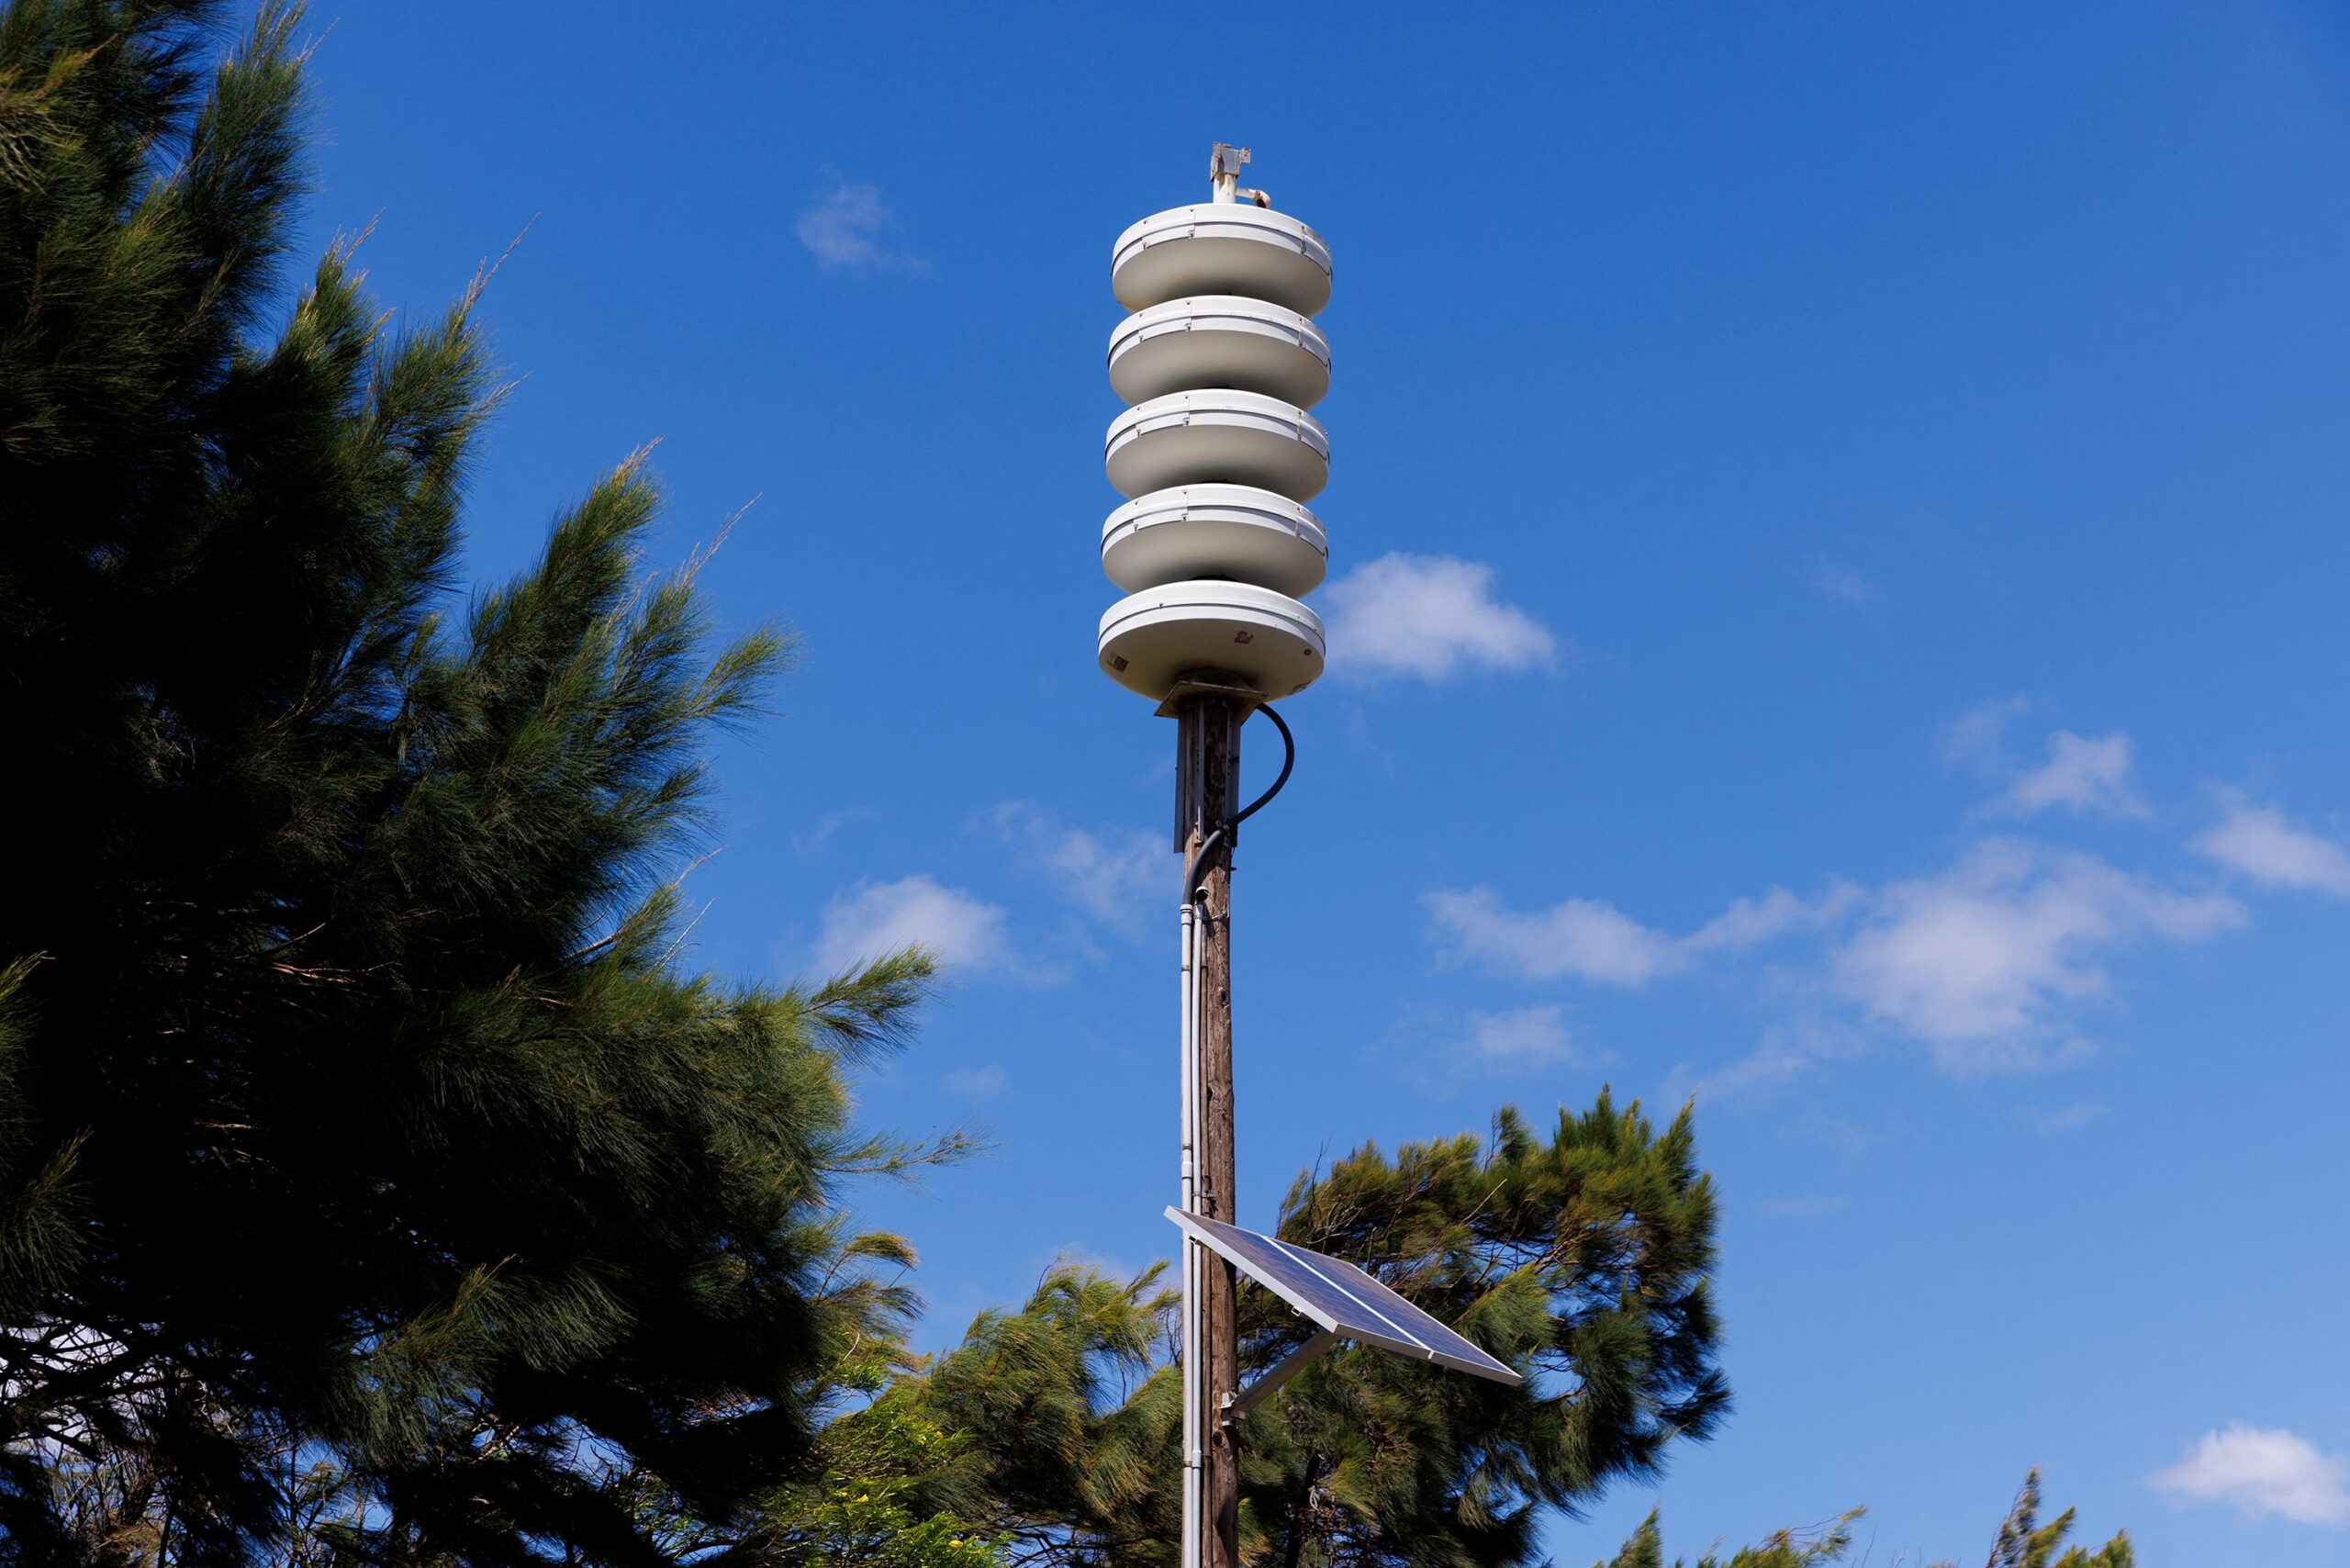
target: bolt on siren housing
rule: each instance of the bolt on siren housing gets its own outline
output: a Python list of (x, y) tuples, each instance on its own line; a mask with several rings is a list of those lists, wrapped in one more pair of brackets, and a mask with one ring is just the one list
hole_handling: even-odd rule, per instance
[(1157, 701), (1182, 678), (1207, 673), (1239, 678), (1268, 700), (1290, 696), (1320, 677), (1326, 650), (1321, 621), (1296, 598), (1320, 585), (1327, 566), (1327, 539), (1320, 521), (1304, 505), (1323, 488), (1328, 475), (1328, 435), (1306, 409), (1328, 390), (1328, 342), (1308, 318), (1328, 302), (1332, 270), (1328, 246), (1310, 226), (1270, 208), (1264, 194), (1237, 189), (1237, 164), (1220, 146), (1213, 171), (1214, 200), (1158, 213), (1127, 229), (1113, 248), (1113, 293), (1132, 313), (1112, 333), (1107, 359), (1113, 390), (1132, 407), (1112, 422), (1104, 442), (1105, 471), (1113, 486), (1131, 498), (1105, 520), (1101, 541), (1104, 573), (1128, 595), (1101, 620), (1098, 660), (1113, 680)]

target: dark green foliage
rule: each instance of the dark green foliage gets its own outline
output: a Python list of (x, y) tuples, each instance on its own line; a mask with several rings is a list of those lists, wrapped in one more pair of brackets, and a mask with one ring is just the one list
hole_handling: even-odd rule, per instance
[[(1727, 1408), (1705, 1276), (1714, 1261), (1711, 1183), (1697, 1170), (1687, 1112), (1662, 1132), (1603, 1095), (1588, 1114), (1561, 1114), (1547, 1140), (1505, 1111), (1489, 1141), (1468, 1136), (1384, 1153), (1369, 1146), (1291, 1190), (1279, 1227), (1287, 1240), (1348, 1258), (1533, 1377), (1516, 1390), (1365, 1350), (1342, 1350), (1315, 1364), (1248, 1417), (1243, 1432), (1243, 1552), (1281, 1564), (1509, 1564), (1534, 1561), (1536, 1530), (1545, 1511), (1574, 1512), (1615, 1481), (1655, 1475), (1673, 1436), (1705, 1437)], [(926, 1374), (925, 1400), (946, 1425), (979, 1433), (994, 1518), (1046, 1558), (1074, 1563), (1171, 1562), (1180, 1515), (1173, 1457), (1181, 1416), (1155, 1276), (1121, 1285), (1078, 1271), (1051, 1275), (1023, 1313), (988, 1316)], [(1249, 1286), (1241, 1293), (1244, 1376), (1276, 1363), (1311, 1332), (1277, 1300)]]
[(19, 1559), (243, 1562), (310, 1508), (314, 1542), (385, 1560), (493, 1563), (566, 1550), (596, 1562), (655, 1562), (653, 1536), (609, 1476), (648, 1474), (698, 1518), (724, 1518), (807, 1456), (812, 1386), (856, 1333), (888, 1332), (908, 1299), (871, 1275), (890, 1248), (855, 1245), (829, 1199), (839, 1175), (901, 1158), (852, 1132), (839, 1058), (894, 1042), (929, 972), (911, 955), (806, 992), (735, 990), (678, 969), (674, 869), (702, 822), (699, 748), (710, 731), (745, 713), (780, 644), (767, 633), (711, 651), (691, 573), (648, 581), (636, 561), (656, 495), (632, 460), (557, 520), (539, 564), (446, 624), (467, 444), (496, 398), (466, 297), (440, 319), (389, 336), (339, 246), (296, 299), (275, 286), (303, 167), (297, 13), (269, 9), (215, 69), (212, 6), (160, 0), (14, 0), (0, 16), (0, 729), (10, 749), (12, 847), (0, 932), (0, 1536)]
[[(1823, 1526), (1806, 1530), (1780, 1530), (1759, 1545), (1741, 1548), (1726, 1559), (1710, 1551), (1697, 1561), (1694, 1568), (1822, 1568), (1843, 1561), (1852, 1540), (1851, 1526), (1861, 1515), (1858, 1509)], [(1658, 1515), (1652, 1511), (1633, 1536), (1608, 1562), (1593, 1564), (1593, 1568), (1665, 1568)], [(1672, 1568), (1689, 1568), (1684, 1560), (1675, 1559)]]
[(953, 1490), (962, 1511), (1020, 1540), (1023, 1560), (1081, 1563), (1173, 1562), (1180, 1531), (1181, 1381), (1169, 1337), (1177, 1298), (1158, 1283), (1163, 1265), (1122, 1284), (1084, 1268), (1063, 1266), (1048, 1272), (1022, 1311), (984, 1313), (970, 1327), (962, 1344), (907, 1383), (907, 1392), (943, 1426), (974, 1433), (978, 1445), (937, 1480)]
[[(1669, 1439), (1707, 1438), (1729, 1408), (1708, 1284), (1716, 1224), (1711, 1181), (1697, 1170), (1689, 1110), (1658, 1134), (1636, 1106), (1619, 1110), (1604, 1092), (1587, 1114), (1561, 1113), (1547, 1141), (1505, 1109), (1487, 1144), (1471, 1137), (1404, 1148), (1392, 1162), (1369, 1147), (1291, 1191), (1280, 1227), (1284, 1239), (1352, 1260), (1529, 1376), (1517, 1390), (1370, 1351), (1352, 1350), (1306, 1372), (1291, 1398), (1270, 1403), (1243, 1433), (1245, 1449), (1259, 1457), (1245, 1478), (1246, 1504), (1285, 1557), (1364, 1563), (1460, 1564), (1528, 1562), (1542, 1509), (1573, 1512), (1616, 1481), (1657, 1474)], [(1242, 1320), (1249, 1361), (1269, 1364), (1304, 1338), (1295, 1318), (1263, 1293), (1248, 1293)]]
[(2134, 1568), (2134, 1553), (2126, 1532), (2120, 1532), (2096, 1551), (2076, 1545), (2059, 1551), (2075, 1523), (2076, 1512), (2070, 1508), (2043, 1527), (2036, 1522), (2042, 1494), (2037, 1469), (2029, 1473), (1997, 1537), (1987, 1568)]
[(883, 1389), (878, 1380), (864, 1385), (879, 1397), (825, 1424), (818, 1441), (821, 1466), (811, 1479), (778, 1489), (761, 1506), (758, 1551), (767, 1562), (820, 1562), (839, 1568), (994, 1568), (1008, 1562), (1006, 1544), (961, 1517), (965, 1496), (954, 1483), (979, 1445), (973, 1432), (946, 1430), (924, 1415), (905, 1389)]
[[(2135, 1556), (2125, 1531), (2095, 1551), (2078, 1546), (2062, 1549), (2076, 1517), (2071, 1509), (2043, 1527), (2036, 1523), (2042, 1495), (2038, 1471), (2030, 1472), (1996, 1538), (1986, 1568), (2134, 1568)], [(1822, 1568), (1848, 1562), (1855, 1525), (1864, 1511), (1855, 1509), (1826, 1524), (1807, 1529), (1779, 1531), (1759, 1545), (1741, 1548), (1727, 1559), (1711, 1551), (1699, 1559), (1695, 1568)], [(1595, 1563), (1592, 1568), (1665, 1568), (1658, 1516), (1652, 1511), (1631, 1540), (1606, 1563)], [(1686, 1568), (1685, 1560), (1676, 1559), (1673, 1568)], [(1934, 1568), (1954, 1568), (1943, 1562)]]

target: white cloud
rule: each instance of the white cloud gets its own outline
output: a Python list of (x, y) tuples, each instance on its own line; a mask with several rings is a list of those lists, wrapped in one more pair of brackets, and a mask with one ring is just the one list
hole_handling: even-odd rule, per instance
[(2133, 745), (2126, 734), (2116, 732), (2103, 736), (2085, 737), (2067, 731), (2057, 731), (2049, 736), (2047, 760), (2040, 767), (2019, 775), (1991, 809), (2026, 817), (2057, 805), (2075, 811), (2135, 817), (2148, 815), (2148, 808), (2129, 786)]
[(1758, 1207), (1762, 1213), (1773, 1217), (1795, 1220), (1816, 1219), (1844, 1211), (1852, 1205), (1849, 1195), (1834, 1194), (1759, 1199)]
[(1438, 938), (1449, 957), (1514, 973), (1533, 981), (1572, 978), (1635, 988), (1684, 962), (1679, 947), (1668, 935), (1643, 925), (1606, 902), (1572, 898), (1541, 911), (1522, 913), (1507, 910), (1493, 889), (1480, 887), (1462, 890), (1438, 890), (1425, 899)]
[[(1666, 1079), (1666, 1098), (1692, 1095), (1708, 1099), (1765, 1097), (1810, 1073), (1822, 1062), (1852, 1059), (1866, 1054), (1871, 1044), (1861, 1032), (1833, 1022), (1811, 1018), (1770, 1026), (1751, 1051), (1723, 1067), (1704, 1073), (1686, 1063), (1677, 1065)], [(1874, 1136), (1844, 1124), (1826, 1124), (1834, 1139), (1849, 1152), (1874, 1141)]]
[(794, 836), (792, 842), (795, 851), (804, 857), (819, 855), (824, 851), (833, 836), (843, 828), (853, 823), (875, 818), (876, 812), (867, 806), (854, 806), (825, 813), (807, 834)]
[[(1775, 986), (1815, 1003), (1834, 999), (1924, 1042), (1944, 1070), (1960, 1073), (2052, 1069), (2080, 1061), (2098, 1048), (2076, 1032), (2081, 1012), (2109, 995), (2109, 962), (2122, 951), (2154, 943), (2198, 943), (2244, 924), (2247, 912), (2232, 897), (2119, 869), (2094, 856), (2010, 839), (1985, 839), (1945, 870), (1868, 890), (1838, 879), (1811, 899), (1778, 888), (1739, 901), (1684, 936), (1653, 928), (1604, 902), (1573, 897), (1533, 911), (1511, 909), (1491, 887), (1435, 890), (1423, 899), (1437, 955), (1539, 984), (1571, 980), (1630, 989), (1779, 940), (1807, 935), (1807, 959), (1774, 971)], [(1807, 1073), (1821, 1059), (1854, 1055), (1866, 1045), (1831, 1014), (1770, 1032), (1748, 1057), (1702, 1074), (1678, 1068), (1676, 1074), (1708, 1092), (1765, 1091)]]
[(1007, 963), (1011, 958), (1004, 934), (1005, 912), (965, 891), (943, 886), (928, 876), (918, 874), (890, 882), (863, 881), (835, 895), (822, 910), (813, 954), (818, 968), (831, 973), (856, 967), (890, 952), (918, 944), (930, 949), (946, 964), (969, 968)]
[(894, 214), (875, 185), (849, 181), (835, 171), (829, 172), (830, 186), (798, 214), (794, 226), (796, 236), (823, 270), (880, 274), (926, 274), (932, 268), (922, 257), (884, 245), (883, 240), (898, 229)]
[(1494, 598), (1494, 567), (1464, 559), (1393, 553), (1362, 565), (1326, 588), (1322, 598), (1329, 633), (1331, 669), (1359, 679), (1409, 677), (1433, 685), (1467, 670), (1520, 671), (1553, 666), (1559, 651), (1554, 634), (1525, 611)]
[(1441, 951), (1451, 960), (1472, 962), (1537, 982), (1569, 978), (1632, 988), (1687, 967), (1695, 955), (1747, 949), (1797, 930), (1815, 929), (1842, 918), (1861, 900), (1860, 890), (1839, 880), (1817, 900), (1805, 900), (1783, 888), (1773, 888), (1759, 899), (1740, 899), (1696, 931), (1681, 938), (1645, 925), (1606, 902), (1572, 898), (1541, 911), (1514, 912), (1489, 887), (1437, 890), (1424, 900)]
[(1567, 1020), (1565, 1008), (1554, 1002), (1488, 1011), (1472, 1009), (1460, 1014), (1428, 1013), (1395, 1019), (1379, 1053), (1393, 1064), (1419, 1094), (1433, 1102), (1449, 1099), (1470, 1083), (1487, 1079), (1520, 1077), (1564, 1068), (1584, 1069), (1609, 1060), (1606, 1053), (1595, 1051)]
[(2350, 854), (2335, 842), (2291, 823), (2277, 807), (2256, 807), (2232, 792), (2222, 793), (2223, 820), (2193, 841), (2192, 846), (2199, 854), (2265, 885), (2321, 891), (2350, 897)]
[(2230, 1503), (2247, 1520), (2272, 1514), (2300, 1523), (2350, 1526), (2350, 1464), (2323, 1453), (2309, 1441), (2285, 1429), (2261, 1429), (2239, 1423), (2204, 1436), (2177, 1464), (2155, 1473), (2150, 1480), (2179, 1504)]
[(1806, 900), (1781, 887), (1773, 887), (1761, 899), (1737, 898), (1725, 912), (1683, 940), (1682, 946), (1691, 952), (1740, 951), (1796, 931), (1818, 928), (1838, 923), (1864, 899), (1861, 889), (1839, 878), (1818, 899)]
[(1181, 867), (1166, 838), (1130, 829), (1092, 832), (1066, 825), (1051, 812), (1031, 802), (1014, 801), (998, 806), (983, 820), (1030, 865), (1048, 874), (1055, 888), (1098, 919), (1130, 935), (1140, 930), (1156, 897), (1161, 905), (1172, 907)]
[(2006, 730), (2031, 709), (2031, 699), (2017, 695), (1983, 701), (1943, 727), (1937, 737), (1937, 754), (1946, 766), (1958, 767), (1988, 776), (2004, 766)]
[(1808, 587), (1822, 598), (1852, 607), (1874, 620), (1878, 618), (1886, 596), (1882, 585), (1855, 568), (1824, 557), (1814, 563), (1806, 578)]
[(2017, 1114), (2037, 1132), (2052, 1136), (2079, 1131), (2109, 1113), (2108, 1106), (2092, 1103), (2078, 1103), (2053, 1109), (2033, 1106), (2019, 1107)]
[(1003, 1092), (1008, 1083), (1007, 1074), (1000, 1064), (991, 1062), (982, 1066), (955, 1070), (946, 1074), (941, 1081), (944, 1088), (950, 1093), (961, 1098), (978, 1100), (992, 1098)]
[(1936, 752), (1945, 766), (1961, 768), (1985, 778), (2009, 778), (2009, 788), (1982, 809), (1992, 814), (2029, 816), (2053, 807), (2132, 817), (2148, 815), (2147, 804), (2130, 787), (2134, 745), (2124, 732), (2086, 737), (2069, 731), (2055, 731), (2047, 737), (2045, 759), (2036, 767), (2020, 767), (2014, 762), (2006, 741), (2010, 727), (2034, 707), (2031, 700), (2020, 695), (1986, 700), (1942, 727), (1937, 737)]
[(1580, 1053), (1563, 1020), (1561, 1008), (1554, 1003), (1492, 1013), (1472, 1010), (1468, 1015), (1465, 1036), (1452, 1048), (1487, 1066), (1501, 1069), (1558, 1065), (1575, 1060)]
[(2174, 890), (2081, 853), (2053, 851), (2012, 840), (1987, 840), (1943, 874), (1888, 886), (1876, 896), (1870, 919), (1832, 956), (1835, 984), (1867, 1011), (1933, 1043), (1945, 1066), (1959, 1069), (2020, 1065), (2012, 1047), (2028, 1036), (2043, 1038), (2063, 1021), (2066, 1006), (2105, 995), (2109, 981), (2098, 956), (2134, 941), (2198, 941), (2244, 924), (2244, 910), (2231, 898)]

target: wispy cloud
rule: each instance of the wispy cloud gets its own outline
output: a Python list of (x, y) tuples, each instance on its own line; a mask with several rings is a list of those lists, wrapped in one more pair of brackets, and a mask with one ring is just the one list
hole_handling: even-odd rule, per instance
[(887, 882), (866, 880), (835, 895), (822, 910), (812, 955), (819, 969), (832, 973), (864, 964), (885, 954), (917, 945), (929, 948), (946, 964), (968, 969), (1014, 965), (1005, 934), (1006, 911), (961, 890), (943, 886), (927, 875), (919, 874)]
[(835, 834), (852, 823), (874, 819), (877, 813), (867, 806), (853, 806), (824, 813), (807, 834), (794, 836), (792, 842), (795, 852), (804, 857), (811, 857), (823, 852)]
[(1882, 585), (1855, 567), (1823, 556), (1813, 563), (1805, 577), (1806, 585), (1819, 597), (1856, 610), (1872, 622), (1882, 622), (1886, 594)]
[(1985, 839), (1939, 872), (1868, 890), (1839, 879), (1810, 899), (1779, 889), (1741, 900), (1683, 936), (1648, 925), (1607, 902), (1573, 897), (1538, 910), (1513, 910), (1489, 887), (1434, 890), (1423, 900), (1437, 957), (1538, 984), (1570, 980), (1630, 990), (1784, 939), (1811, 939), (1793, 969), (1774, 971), (1810, 1013), (1805, 1023), (1776, 1025), (1749, 1057), (1693, 1080), (1707, 1092), (1766, 1090), (1865, 1048), (1850, 1024), (1888, 1026), (1926, 1045), (1943, 1070), (1961, 1074), (2047, 1069), (2080, 1060), (2096, 1049), (2077, 1034), (2085, 1012), (2109, 998), (2109, 963), (2120, 953), (2151, 944), (2200, 942), (2244, 924), (2248, 915), (2234, 898), (2120, 869), (2091, 855), (2008, 838)]
[(1581, 1054), (1563, 1019), (1563, 1009), (1556, 1004), (1544, 1004), (1498, 1012), (1472, 1011), (1467, 1016), (1465, 1032), (1454, 1048), (1475, 1062), (1495, 1069), (1528, 1068), (1567, 1064), (1577, 1059)]
[(1852, 1200), (1848, 1195), (1833, 1194), (1763, 1198), (1758, 1201), (1757, 1207), (1762, 1213), (1772, 1217), (1793, 1220), (1805, 1220), (1819, 1218), (1850, 1209)]
[(2018, 1108), (2017, 1114), (2028, 1126), (2043, 1135), (2058, 1136), (2081, 1130), (2109, 1114), (2109, 1106), (2091, 1103), (2077, 1103), (2065, 1106), (2051, 1108), (2026, 1105)]
[(1725, 912), (1685, 936), (1676, 937), (1639, 922), (1606, 902), (1574, 897), (1533, 912), (1511, 910), (1493, 889), (1485, 887), (1434, 891), (1424, 900), (1441, 957), (1536, 981), (1572, 979), (1630, 988), (1686, 968), (1697, 955), (1746, 950), (1796, 930), (1816, 928), (1841, 918), (1860, 898), (1859, 890), (1839, 881), (1817, 899), (1807, 900), (1777, 887), (1757, 899), (1738, 899)]
[[(1811, 1073), (1824, 1063), (1855, 1058), (1868, 1053), (1871, 1043), (1864, 1034), (1842, 1024), (1818, 1018), (1771, 1025), (1751, 1051), (1722, 1067), (1704, 1071), (1685, 1063), (1676, 1066), (1665, 1081), (1668, 1098), (1692, 1095), (1709, 1100), (1726, 1098), (1765, 1098)], [(1880, 1135), (1830, 1118), (1817, 1118), (1813, 1128), (1847, 1154), (1872, 1146)]]
[(2078, 852), (2056, 851), (2016, 840), (1992, 839), (1979, 844), (1953, 867), (1935, 876), (1891, 884), (1874, 897), (1869, 918), (1832, 956), (1834, 983), (1870, 1014), (1925, 1039), (1946, 1068), (1971, 1071), (2044, 1061), (2050, 1036), (2060, 1033), (2069, 1007), (2107, 994), (2110, 981), (2099, 959), (2119, 947), (2144, 941), (2197, 942), (2244, 924), (2243, 907), (2222, 895), (2177, 890)]
[[(2050, 1071), (2098, 1055), (2095, 1025), (2115, 1004), (2119, 981), (2151, 953), (2209, 942), (2251, 924), (2246, 900), (2190, 868), (2123, 867), (2086, 850), (2017, 835), (1984, 835), (1924, 872), (1866, 887), (1837, 878), (1808, 897), (1774, 886), (1681, 932), (1650, 924), (1614, 903), (1583, 895), (1516, 908), (1490, 885), (1438, 889), (1422, 897), (1431, 950), (1439, 963), (1472, 967), (1537, 987), (1570, 982), (1633, 991), (1700, 971), (1730, 976), (1772, 999), (1774, 1018), (1749, 1053), (1721, 1065), (1676, 1065), (1667, 1081), (1675, 1092), (1765, 1094), (1813, 1073), (1821, 1064), (1902, 1043), (1923, 1048), (1941, 1070), (1955, 1076)], [(2010, 697), (1980, 705), (1941, 734), (1944, 761), (1999, 776), (2015, 812), (2145, 812), (2133, 784), (2130, 737), (2054, 732), (2040, 766), (2020, 768), (2008, 757), (2002, 737), (2029, 704)], [(2350, 845), (2291, 821), (2279, 810), (2223, 791), (2221, 820), (2191, 843), (2194, 852), (2256, 884), (2350, 896)], [(2106, 1110), (2084, 1103), (2015, 1113), (2043, 1134), (2079, 1131)]]
[(2056, 731), (2048, 737), (2046, 761), (2019, 775), (1990, 810), (2026, 817), (2053, 807), (2124, 817), (2143, 817), (2149, 809), (2131, 786), (2133, 748), (2129, 735), (2120, 732), (2088, 738), (2067, 731)]
[(1838, 878), (1817, 898), (1807, 900), (1781, 887), (1774, 887), (1759, 899), (1739, 897), (1724, 912), (1682, 940), (1682, 946), (1688, 952), (1743, 951), (1798, 931), (1818, 929), (1840, 922), (1863, 901), (1863, 890)]
[(1633, 988), (1680, 967), (1684, 957), (1671, 938), (1631, 919), (1608, 903), (1584, 899), (1569, 899), (1541, 911), (1519, 912), (1507, 909), (1494, 889), (1481, 887), (1460, 890), (1438, 890), (1425, 900), (1440, 948), (1449, 958), (1538, 981), (1570, 978)]
[(2339, 843), (2295, 824), (2276, 806), (2255, 806), (2232, 790), (2221, 793), (2222, 821), (2193, 840), (2191, 846), (2202, 856), (2262, 885), (2350, 896), (2350, 855)]
[(1563, 1004), (1547, 1002), (1515, 1008), (1471, 1011), (1459, 1014), (1433, 1013), (1395, 1019), (1378, 1055), (1390, 1062), (1418, 1093), (1432, 1102), (1449, 1099), (1472, 1084), (1493, 1079), (1518, 1079), (1559, 1069), (1586, 1069), (1608, 1059), (1606, 1053), (1592, 1049), (1569, 1021)]
[(1941, 729), (1935, 750), (1945, 766), (1959, 768), (1987, 780), (2005, 779), (2007, 788), (1979, 809), (1986, 815), (2031, 816), (2059, 806), (2076, 812), (2140, 818), (2149, 811), (2132, 785), (2135, 748), (2130, 735), (2119, 731), (2091, 737), (2061, 729), (2047, 735), (2043, 758), (2035, 767), (2020, 764), (2007, 745), (2009, 730), (2036, 706), (2028, 697), (2016, 695), (1982, 701)]
[(1049, 811), (1030, 801), (1012, 801), (997, 806), (982, 819), (987, 828), (1020, 855), (1024, 863), (1048, 875), (1054, 888), (1098, 920), (1131, 935), (1141, 929), (1156, 896), (1163, 906), (1172, 899), (1179, 866), (1166, 838), (1134, 829), (1106, 829), (1098, 832), (1069, 826)]
[(2204, 1435), (2177, 1464), (2155, 1473), (2150, 1481), (2178, 1504), (2230, 1504), (2247, 1520), (2274, 1516), (2300, 1523), (2342, 1527), (2350, 1524), (2350, 1465), (2288, 1430), (2256, 1428), (2241, 1423)]
[(894, 212), (876, 185), (849, 180), (836, 171), (827, 171), (827, 185), (795, 218), (794, 232), (822, 270), (873, 274), (926, 275), (933, 270), (929, 261), (888, 242), (900, 230)]
[(1936, 738), (1936, 752), (1945, 766), (1961, 767), (1986, 776), (2003, 770), (2006, 765), (2005, 735), (2009, 726), (2032, 710), (2031, 700), (2020, 694), (1981, 701), (1942, 727)]
[(1558, 657), (1558, 639), (1532, 615), (1494, 597), (1495, 570), (1491, 566), (1448, 556), (1427, 556), (1396, 553), (1368, 562), (1330, 584), (1321, 595), (1329, 633), (1331, 669), (1358, 681), (1406, 677), (1434, 685), (1470, 671), (1523, 671), (1553, 666)]
[(941, 1085), (947, 1092), (959, 1098), (973, 1100), (991, 1099), (1002, 1094), (1008, 1086), (1008, 1077), (1003, 1068), (998, 1063), (990, 1062), (980, 1066), (953, 1070), (943, 1076)]

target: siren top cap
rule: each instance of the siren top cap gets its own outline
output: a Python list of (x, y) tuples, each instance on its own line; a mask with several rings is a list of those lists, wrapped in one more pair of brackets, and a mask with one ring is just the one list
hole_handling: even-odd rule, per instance
[(1201, 203), (1156, 213), (1125, 230), (1113, 249), (1113, 286), (1116, 297), (1128, 310), (1138, 310), (1192, 295), (1237, 295), (1268, 300), (1310, 317), (1330, 298), (1332, 266), (1329, 249), (1319, 234), (1302, 221), (1273, 210), (1232, 203)]

